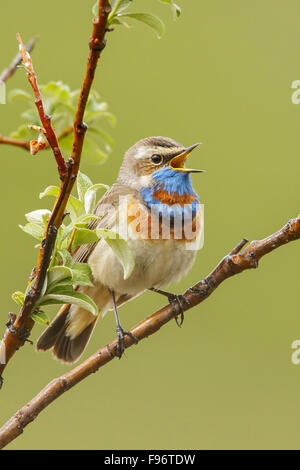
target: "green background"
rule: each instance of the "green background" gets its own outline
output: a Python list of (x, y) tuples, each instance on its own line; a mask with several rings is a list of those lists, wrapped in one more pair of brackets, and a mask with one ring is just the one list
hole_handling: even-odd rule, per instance
[[(188, 276), (171, 289), (180, 292), (206, 275), (241, 238), (258, 239), (273, 233), (299, 212), (300, 128), (300, 107), (291, 103), (292, 81), (300, 78), (300, 5), (298, 1), (256, 0), (249, 2), (238, 0), (177, 0), (184, 10), (179, 22), (173, 22), (169, 9), (155, 0), (135, 0), (135, 10), (156, 12), (166, 21), (166, 36), (160, 40), (144, 25), (134, 22), (131, 29), (119, 28), (109, 36), (94, 86), (117, 116), (118, 124), (114, 130), (115, 148), (108, 161), (102, 167), (83, 164), (82, 169), (96, 182), (112, 183), (115, 179), (125, 150), (139, 139), (151, 135), (167, 135), (188, 146), (200, 140), (204, 144), (192, 154), (191, 164), (207, 170), (207, 174), (194, 176), (194, 184), (205, 207), (205, 244)], [(299, 302), (299, 241), (277, 250), (263, 259), (258, 270), (248, 271), (227, 281), (204, 303), (188, 312), (182, 330), (172, 321), (158, 333), (129, 350), (121, 361), (115, 360), (49, 406), (7, 449), (167, 449), (300, 448), (300, 367), (291, 363), (291, 343), (300, 337)], [(55, 0), (43, 3), (27, 0), (23, 2), (1, 2), (1, 68), (7, 66), (17, 50), (15, 32), (20, 31), (25, 41), (37, 33), (40, 38), (33, 56), (40, 83), (61, 79), (74, 89), (80, 86), (86, 62), (93, 1)], [(9, 296), (15, 290), (22, 290), (37, 256), (32, 240), (17, 227), (24, 222), (24, 212), (52, 204), (50, 200), (39, 201), (38, 195), (46, 186), (57, 183), (57, 173), (50, 151), (33, 158), (21, 149), (1, 145), (1, 335), (9, 311), (17, 311)], [(53, 378), (70, 369), (54, 361), (49, 353), (38, 353), (27, 343), (5, 370), (5, 385), (0, 394), (0, 416), (2, 424)], [(129, 328), (164, 304), (164, 299), (152, 293), (147, 293), (121, 308), (121, 323)], [(114, 337), (114, 319), (110, 313), (98, 325), (84, 358)], [(22, 122), (19, 116), (23, 104), (0, 105), (1, 134), (6, 135)], [(20, 70), (7, 84), (8, 90), (19, 87), (30, 91), (24, 72)], [(36, 340), (44, 327), (36, 324), (31, 339)]]

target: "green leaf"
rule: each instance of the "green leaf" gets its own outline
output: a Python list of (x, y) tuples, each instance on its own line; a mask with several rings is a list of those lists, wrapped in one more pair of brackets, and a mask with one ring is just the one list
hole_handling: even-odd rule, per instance
[(74, 263), (72, 267), (72, 271), (74, 284), (84, 286), (93, 286), (93, 284), (91, 280), (92, 276), (92, 272), (90, 266), (86, 263)]
[(8, 95), (8, 98), (11, 103), (17, 99), (21, 98), (26, 100), (32, 102), (32, 95), (21, 89), (14, 89), (10, 91)]
[[(69, 86), (60, 81), (54, 82), (52, 81), (41, 87), (44, 104), (47, 113), (52, 115), (52, 124), (57, 135), (59, 135), (73, 124), (73, 118), (77, 102), (78, 95), (80, 91), (71, 91)], [(108, 111), (108, 104), (100, 100), (100, 96), (96, 92), (92, 91), (88, 99), (85, 115), (85, 120), (89, 126), (92, 125), (98, 129), (98, 121), (101, 119), (106, 120), (113, 125), (115, 121), (115, 117)], [(13, 90), (10, 94), (11, 100), (19, 98), (23, 98), (30, 101), (29, 106), (21, 115), (28, 123), (39, 125), (40, 121), (38, 113), (31, 95), (22, 90)], [(27, 140), (31, 140), (36, 138), (36, 133), (26, 125), (22, 125), (15, 131), (11, 133), (11, 137)], [(98, 162), (103, 160), (107, 157), (103, 151), (91, 148), (89, 149), (84, 143), (83, 154), (87, 153), (92, 157), (90, 159)], [(73, 141), (73, 133), (59, 139), (61, 148), (67, 153), (71, 153)], [(107, 143), (110, 138), (103, 130), (101, 137), (106, 142), (108, 152), (111, 148), (111, 143)]]
[(62, 280), (48, 287), (46, 292), (44, 296), (40, 298), (40, 303), (43, 302), (44, 297), (47, 295), (59, 293), (63, 291), (64, 293), (68, 293), (69, 295), (73, 295), (74, 290), (73, 285), (74, 285), (73, 281), (73, 277), (69, 277)]
[(55, 81), (50, 81), (45, 85), (41, 86), (41, 89), (45, 108), (47, 112), (53, 114), (57, 109), (58, 105), (65, 104), (70, 105), (72, 104), (70, 87), (61, 81), (53, 82)]
[[(116, 13), (118, 13), (124, 10), (129, 7), (132, 3), (133, 0), (121, 0), (117, 8)], [(116, 4), (118, 0), (114, 0), (116, 1), (112, 2), (112, 9), (114, 9), (114, 4)]]
[(92, 271), (90, 267), (87, 263), (75, 262), (72, 266), (72, 270), (77, 271), (81, 272), (80, 273), (85, 275), (91, 278), (92, 274)]
[(105, 142), (109, 148), (110, 151), (113, 148), (114, 144), (114, 142), (112, 138), (108, 133), (104, 131), (99, 127), (93, 128), (95, 127), (89, 127), (89, 132), (93, 133), (100, 136)]
[[(92, 131), (90, 134), (88, 130), (85, 138), (83, 146), (83, 154), (85, 159), (90, 163), (94, 163), (99, 164), (107, 159), (107, 153), (101, 150), (100, 146), (99, 139), (95, 140), (91, 137)], [(60, 140), (60, 145), (62, 149), (66, 154), (71, 153), (73, 144), (73, 135), (69, 135)], [(106, 114), (108, 119), (112, 119), (111, 123), (114, 124), (114, 117), (109, 113), (102, 113), (103, 117)], [(110, 146), (107, 151), (111, 150)], [(86, 119), (87, 123), (89, 121)], [(102, 136), (103, 140), (103, 134)]]
[(81, 230), (82, 229), (87, 229), (88, 227), (88, 223), (86, 222), (77, 222), (74, 224), (74, 228)]
[(88, 296), (82, 293), (76, 292), (75, 291), (71, 294), (67, 293), (65, 295), (63, 291), (60, 293), (53, 293), (45, 295), (39, 305), (62, 304), (74, 304), (90, 312), (95, 315), (98, 315), (98, 308), (94, 301)]
[[(101, 217), (97, 216), (92, 213), (88, 213), (81, 216), (77, 219), (76, 224), (85, 224), (90, 221), (93, 220), (100, 220)], [(85, 228), (84, 226), (83, 228)]]
[(37, 311), (32, 313), (31, 313), (30, 317), (36, 322), (47, 326), (50, 324), (50, 319), (46, 313), (42, 311)]
[(173, 16), (175, 21), (181, 14), (181, 8), (173, 1), (175, 0), (160, 0), (162, 3), (169, 4), (172, 10)]
[(109, 123), (112, 126), (110, 127), (115, 127), (117, 121), (116, 117), (113, 113), (109, 112), (105, 112), (103, 115)]
[[(82, 202), (78, 199), (71, 195), (69, 198), (67, 205), (67, 210), (70, 211), (70, 215), (72, 220), (76, 219), (78, 217), (84, 212), (84, 208)], [(52, 196), (57, 197), (57, 196), (59, 192), (59, 188), (56, 186), (48, 186), (41, 194), (40, 192), (39, 198), (41, 199), (47, 196)]]
[(111, 12), (108, 17), (108, 24), (117, 24), (117, 20), (116, 17), (118, 13), (125, 10), (131, 5), (133, 0), (111, 0)]
[(29, 213), (25, 214), (25, 216), (28, 221), (28, 222), (33, 223), (39, 224), (43, 226), (45, 226), (49, 217), (51, 214), (51, 212), (49, 210), (45, 209), (39, 209), (41, 210), (36, 210)]
[(19, 291), (12, 293), (12, 300), (14, 300), (18, 306), (22, 307), (24, 303), (25, 299), (25, 294)]
[(95, 230), (91, 230), (86, 228), (76, 227), (77, 229), (72, 246), (74, 248), (79, 245), (92, 243), (98, 241), (98, 237)]
[(89, 177), (81, 172), (79, 170), (77, 177), (77, 190), (80, 202), (84, 202), (84, 198), (85, 194), (87, 191), (93, 184)]
[(113, 231), (106, 229), (96, 229), (96, 232), (99, 238), (103, 238), (110, 247), (111, 247), (118, 259), (121, 263), (123, 267), (124, 273), (124, 280), (129, 278), (134, 268), (135, 260), (131, 249), (126, 241), (117, 233)]
[[(73, 280), (67, 279), (66, 279), (54, 285), (50, 288), (47, 291), (46, 295), (63, 293), (67, 295), (73, 295), (74, 289)], [(55, 302), (51, 301), (50, 303), (50, 301), (46, 303), (49, 304), (55, 304)], [(43, 301), (42, 297), (41, 299), (41, 303)]]
[(29, 130), (28, 125), (24, 124), (20, 126), (19, 126), (17, 130), (10, 133), (10, 136), (13, 138), (27, 140), (31, 140), (34, 138), (36, 138), (36, 133), (34, 133), (30, 128)]
[(84, 213), (84, 207), (81, 201), (73, 196), (70, 196), (66, 208), (67, 206), (67, 210), (70, 211), (70, 216), (72, 220), (76, 219)]
[(59, 142), (61, 148), (64, 153), (70, 155), (72, 151), (73, 143), (73, 135), (71, 134), (68, 135), (60, 139)]
[(48, 281), (48, 287), (46, 293), (54, 285), (58, 283), (63, 280), (67, 279), (72, 280), (72, 272), (70, 268), (65, 266), (55, 266), (51, 268), (49, 268), (47, 273)]
[(43, 192), (39, 194), (39, 198), (41, 199), (47, 196), (52, 196), (56, 197), (57, 196), (59, 192), (59, 188), (56, 186), (51, 186), (53, 185), (49, 186), (43, 191)]
[(66, 249), (62, 249), (57, 251), (62, 260), (64, 266), (71, 267), (72, 265), (72, 257), (68, 250)]
[(41, 87), (43, 94), (44, 99), (47, 99), (48, 97), (52, 97), (60, 101), (61, 102), (69, 102), (71, 99), (71, 91), (69, 86), (65, 84), (61, 81), (50, 81), (45, 85), (41, 86)]
[(93, 283), (91, 281), (92, 274), (91, 269), (88, 264), (84, 263), (72, 263), (71, 259), (70, 267), (62, 266), (56, 266), (48, 270), (48, 287), (46, 293), (46, 295), (53, 293), (61, 293), (62, 289), (65, 295), (67, 292), (69, 295), (73, 295), (73, 285), (93, 286)]
[(130, 29), (130, 25), (129, 27), (128, 23), (120, 21), (118, 18), (114, 17), (109, 23), (111, 25), (115, 24), (120, 25), (122, 25), (128, 28), (129, 29)]
[(104, 102), (99, 102), (95, 99), (94, 95), (90, 95), (86, 108), (85, 120), (90, 120), (95, 117), (100, 116), (102, 117), (104, 112), (108, 111), (108, 103), (103, 101)]
[(40, 125), (40, 121), (39, 116), (36, 109), (30, 108), (22, 113), (21, 112), (21, 117), (25, 119), (31, 124)]
[[(62, 231), (59, 238), (60, 242), (66, 242), (67, 239), (71, 234), (74, 228), (74, 223), (70, 223), (69, 225), (60, 228), (60, 231), (62, 228)], [(67, 248), (64, 246), (60, 245), (59, 248)], [(67, 242), (66, 245), (67, 247)]]
[(33, 223), (29, 223), (24, 226), (20, 225), (19, 226), (24, 232), (30, 235), (36, 239), (40, 241), (42, 240), (44, 232), (44, 230), (42, 226), (38, 224)]
[(96, 164), (103, 163), (107, 158), (107, 153), (102, 150), (99, 146), (99, 143), (94, 140), (94, 139), (89, 136), (91, 135), (87, 133), (84, 143), (83, 148), (83, 153), (85, 156), (87, 162)]
[(154, 30), (158, 37), (159, 38), (160, 38), (164, 35), (165, 31), (165, 26), (161, 19), (158, 17), (154, 15), (147, 13), (121, 13), (117, 15), (119, 16), (117, 17), (125, 17), (132, 18), (138, 21), (142, 22), (146, 24)]
[(96, 18), (98, 15), (98, 9), (99, 1), (95, 1), (97, 2), (93, 5), (92, 9), (92, 13)]
[(88, 190), (86, 191), (84, 199), (84, 204), (86, 213), (91, 213), (94, 211), (96, 204), (96, 194), (98, 189), (104, 189), (108, 190), (109, 186), (105, 184), (99, 183), (96, 184), (91, 186), (90, 186)]
[(91, 120), (102, 118), (107, 110), (108, 110), (108, 103), (104, 101), (101, 101), (100, 98), (99, 94), (94, 91), (92, 91), (88, 99), (85, 112), (85, 121), (89, 124)]

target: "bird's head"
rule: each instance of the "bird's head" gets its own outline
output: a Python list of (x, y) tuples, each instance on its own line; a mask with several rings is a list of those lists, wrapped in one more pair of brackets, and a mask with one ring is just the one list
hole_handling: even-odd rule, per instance
[(139, 141), (126, 152), (123, 163), (120, 170), (119, 179), (122, 183), (130, 186), (137, 190), (140, 190), (146, 187), (151, 187), (159, 182), (169, 183), (174, 186), (174, 190), (176, 190), (175, 186), (179, 185), (190, 180), (190, 173), (202, 173), (205, 170), (189, 169), (184, 166), (185, 161), (188, 156), (200, 143), (195, 144), (187, 148), (172, 139), (164, 137), (149, 137)]

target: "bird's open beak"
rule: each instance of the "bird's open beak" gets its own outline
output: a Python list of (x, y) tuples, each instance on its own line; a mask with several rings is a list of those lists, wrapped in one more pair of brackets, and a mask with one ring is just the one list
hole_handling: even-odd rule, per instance
[(189, 169), (184, 167), (184, 163), (189, 154), (197, 147), (202, 143), (197, 143), (185, 149), (184, 150), (183, 152), (178, 155), (177, 155), (170, 160), (169, 165), (172, 169), (191, 173), (201, 173), (205, 171), (206, 170), (194, 169)]

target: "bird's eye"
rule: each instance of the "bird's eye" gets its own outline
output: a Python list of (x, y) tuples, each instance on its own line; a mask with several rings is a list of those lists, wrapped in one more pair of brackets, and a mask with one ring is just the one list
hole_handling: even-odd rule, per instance
[(159, 154), (156, 154), (152, 155), (151, 159), (154, 164), (157, 165), (161, 163), (162, 161), (162, 156), (158, 155)]

